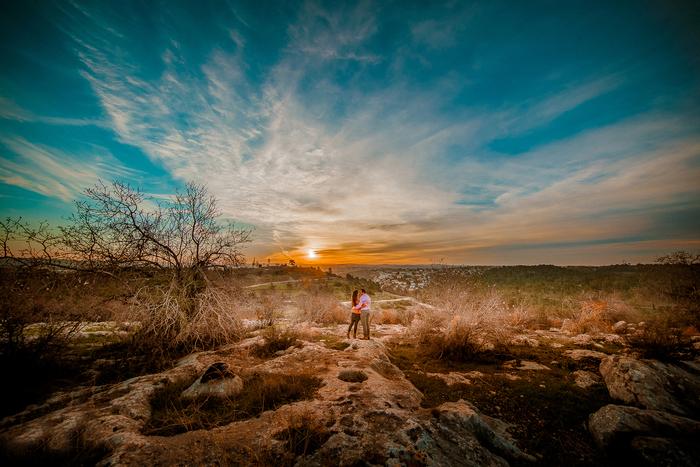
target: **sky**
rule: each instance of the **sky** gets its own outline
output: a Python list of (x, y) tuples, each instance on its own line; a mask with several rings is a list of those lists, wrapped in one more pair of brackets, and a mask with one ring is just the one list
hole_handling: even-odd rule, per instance
[(125, 180), (156, 198), (170, 195), (189, 181), (205, 184), (218, 199), (223, 219), (254, 227), (254, 242), (245, 249), (249, 260), (280, 262), (292, 258), (301, 263), (598, 264), (649, 262), (674, 250), (700, 250), (700, 8), (695, 2), (665, 1), (310, 2), (162, 1), (79, 2), (47, 1), (6, 2), (0, 20), (0, 215), (62, 223), (85, 188), (101, 180)]

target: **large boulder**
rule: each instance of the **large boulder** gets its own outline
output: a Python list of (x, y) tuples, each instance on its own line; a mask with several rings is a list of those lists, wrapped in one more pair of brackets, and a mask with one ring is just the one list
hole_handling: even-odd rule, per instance
[(612, 331), (619, 334), (627, 332), (626, 331), (628, 326), (627, 322), (621, 320), (612, 325)]
[(602, 448), (610, 448), (635, 436), (661, 434), (672, 437), (697, 436), (700, 432), (700, 422), (684, 417), (657, 410), (642, 409), (635, 407), (608, 404), (589, 416), (588, 428), (597, 445)]
[(666, 465), (693, 466), (698, 465), (697, 458), (698, 450), (694, 441), (700, 434), (700, 422), (665, 412), (611, 404), (603, 407), (589, 417), (588, 428), (598, 446), (619, 456), (647, 465)]
[(644, 408), (664, 411), (685, 416), (695, 416), (699, 412), (700, 402), (697, 396), (700, 392), (700, 377), (683, 369), (676, 365), (663, 363), (655, 360), (638, 360), (625, 356), (614, 355), (602, 360), (600, 367), (600, 372), (611, 396), (628, 404), (636, 405)]

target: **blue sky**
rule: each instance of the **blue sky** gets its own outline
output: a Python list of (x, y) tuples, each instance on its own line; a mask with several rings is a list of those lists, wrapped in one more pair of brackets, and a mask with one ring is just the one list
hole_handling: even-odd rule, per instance
[(167, 196), (188, 180), (205, 183), (219, 199), (224, 217), (255, 226), (255, 240), (247, 256), (277, 260), (287, 255), (303, 260), (307, 249), (318, 250), (319, 261), (504, 264), (595, 264), (646, 261), (675, 249), (700, 249), (700, 40), (698, 7), (691, 2), (430, 2), (222, 2), (66, 2), (32, 1), (6, 6), (0, 21), (0, 214), (61, 222), (82, 190), (99, 180), (123, 179), (156, 196)]

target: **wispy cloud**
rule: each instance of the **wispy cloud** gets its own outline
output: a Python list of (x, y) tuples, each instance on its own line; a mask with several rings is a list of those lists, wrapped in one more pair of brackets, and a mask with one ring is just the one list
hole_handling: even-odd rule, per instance
[[(136, 147), (178, 179), (205, 182), (220, 200), (225, 215), (256, 225), (260, 242), (285, 256), (313, 246), (330, 259), (353, 255), (356, 260), (425, 261), (441, 255), (463, 262), (512, 245), (548, 245), (626, 238), (655, 229), (655, 213), (678, 203), (697, 207), (698, 139), (692, 118), (651, 111), (598, 127), (584, 127), (511, 154), (498, 154), (492, 142), (537, 132), (591, 102), (625, 87), (630, 77), (621, 71), (573, 78), (534, 95), (500, 101), (494, 106), (454, 104), (454, 100), (469, 87), (471, 76), (464, 72), (424, 84), (404, 72), (410, 47), (378, 48), (380, 6), (362, 3), (332, 9), (307, 1), (284, 32), (286, 39), (273, 64), (257, 69), (246, 30), (226, 27), (223, 41), (194, 57), (182, 48), (188, 39), (173, 33), (157, 52), (158, 61), (146, 70), (108, 11), (94, 12), (86, 7), (64, 9), (74, 21), (65, 27), (82, 65), (81, 74), (89, 82), (119, 142)], [(2, 143), (24, 160), (3, 160), (1, 180), (67, 199), (84, 181), (110, 173), (108, 162), (90, 170), (83, 159), (15, 138)], [(432, 50), (456, 46), (468, 11), (457, 18), (421, 19), (401, 33), (404, 39)], [(1, 118), (29, 120), (31, 115), (0, 101)], [(390, 79), (368, 82), (369, 70), (380, 66)], [(59, 159), (67, 160), (72, 170), (52, 169)]]
[(0, 142), (14, 157), (5, 152), (0, 159), (0, 182), (16, 186), (47, 196), (70, 202), (76, 198), (82, 190), (102, 179), (113, 179), (132, 178), (139, 173), (123, 166), (104, 150), (96, 149), (90, 154), (72, 154), (46, 146), (32, 143), (21, 137), (0, 137)]
[(107, 122), (95, 119), (69, 118), (65, 117), (45, 116), (36, 114), (19, 106), (11, 100), (4, 97), (0, 96), (0, 119), (11, 120), (19, 122), (35, 122), (61, 126), (89, 126), (108, 127)]

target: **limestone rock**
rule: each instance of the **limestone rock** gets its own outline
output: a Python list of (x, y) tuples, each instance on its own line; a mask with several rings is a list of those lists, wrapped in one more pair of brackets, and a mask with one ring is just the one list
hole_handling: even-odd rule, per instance
[(573, 360), (577, 361), (588, 358), (592, 359), (601, 360), (607, 358), (607, 354), (597, 351), (590, 350), (584, 349), (575, 349), (571, 350), (564, 351), (564, 355)]
[(627, 322), (622, 320), (617, 322), (612, 326), (612, 331), (616, 333), (623, 333), (626, 331), (627, 327)]
[[(432, 409), (421, 408), (422, 394), (388, 358), (385, 343), (378, 339), (359, 343), (356, 349), (340, 352), (313, 341), (305, 341), (303, 346), (283, 355), (265, 360), (252, 359), (246, 349), (255, 341), (245, 340), (224, 349), (193, 354), (179, 361), (177, 366), (161, 373), (142, 376), (114, 385), (92, 388), (53, 400), (52, 405), (34, 410), (0, 426), (0, 443), (28, 452), (34, 449), (46, 449), (58, 455), (71, 452), (80, 433), (89, 433), (88, 448), (103, 448), (98, 465), (244, 465), (254, 459), (277, 460), (299, 455), (289, 450), (290, 430), (293, 426), (313, 428), (314, 441), (304, 455), (295, 459), (297, 465), (314, 466), (337, 465), (361, 465), (367, 463), (387, 465), (439, 465), (506, 466), (510, 460), (531, 461), (532, 457), (519, 449), (507, 433), (505, 423), (483, 415), (466, 401), (446, 403)], [(312, 375), (322, 381), (312, 398), (282, 405), (249, 418), (230, 422), (212, 429), (193, 430), (171, 436), (148, 435), (144, 428), (151, 419), (151, 401), (158, 392), (196, 379), (200, 386), (235, 383), (241, 377), (233, 375), (232, 368), (244, 368), (251, 373)], [(367, 378), (361, 383), (348, 383), (338, 379), (339, 372), (359, 371)], [(461, 373), (464, 377), (484, 377), (479, 372)], [(311, 425), (299, 423), (305, 416)]]
[(574, 344), (582, 346), (591, 345), (594, 343), (593, 339), (590, 335), (586, 334), (580, 334), (573, 337), (572, 341)]
[(636, 436), (655, 435), (662, 434), (667, 438), (690, 438), (700, 435), (700, 422), (687, 418), (656, 410), (642, 409), (631, 407), (610, 404), (603, 407), (589, 416), (588, 428), (597, 445), (602, 448), (617, 448)]
[(516, 369), (521, 370), (539, 371), (544, 370), (550, 370), (550, 368), (545, 365), (530, 361), (522, 360), (521, 362), (520, 360), (520, 365), (516, 367)]
[(661, 410), (685, 416), (692, 416), (700, 411), (700, 402), (697, 396), (700, 392), (700, 377), (685, 370), (675, 365), (663, 363), (655, 360), (638, 360), (625, 356), (616, 355), (605, 358), (600, 365), (600, 370), (611, 397), (618, 399), (628, 404), (633, 404), (649, 409)]
[(232, 397), (237, 395), (243, 390), (243, 382), (241, 378), (234, 374), (225, 362), (216, 362), (208, 367), (206, 371), (190, 386), (182, 392), (181, 397), (188, 399), (193, 399), (203, 397)]
[(516, 345), (534, 347), (538, 347), (541, 343), (536, 339), (526, 335), (518, 335), (513, 337), (510, 341), (510, 345)]
[(601, 378), (597, 375), (589, 371), (581, 370), (573, 371), (573, 375), (575, 379), (575, 384), (579, 387), (586, 389), (597, 384), (601, 383)]
[(458, 372), (451, 372), (447, 373), (426, 373), (426, 376), (442, 379), (448, 386), (452, 386), (458, 384), (469, 385), (471, 384), (471, 380), (467, 378), (462, 374)]

